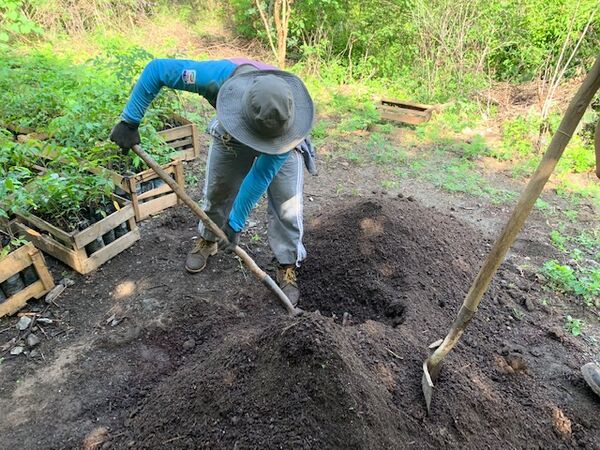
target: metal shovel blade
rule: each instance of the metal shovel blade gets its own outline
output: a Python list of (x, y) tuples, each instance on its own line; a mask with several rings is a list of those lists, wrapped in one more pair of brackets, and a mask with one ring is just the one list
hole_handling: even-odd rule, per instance
[[(431, 411), (431, 405), (433, 393), (434, 386), (433, 382), (433, 378), (429, 370), (429, 364), (430, 360), (429, 358), (424, 361), (423, 365), (422, 388), (423, 393), (425, 398), (427, 409), (427, 414), (430, 415)], [(439, 339), (428, 346), (428, 348), (432, 353), (436, 349), (443, 343), (443, 339)], [(439, 370), (433, 372), (436, 374), (439, 374)]]
[(430, 415), (431, 409), (431, 404), (433, 393), (434, 385), (429, 372), (428, 365), (428, 360), (425, 360), (423, 365), (422, 388), (426, 403), (427, 410), (427, 414)]

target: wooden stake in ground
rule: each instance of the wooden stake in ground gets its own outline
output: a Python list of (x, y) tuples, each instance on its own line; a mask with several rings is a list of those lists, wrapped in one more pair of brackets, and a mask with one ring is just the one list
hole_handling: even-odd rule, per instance
[(519, 232), (548, 180), (576, 128), (593, 97), (600, 87), (600, 54), (595, 63), (572, 100), (544, 156), (535, 172), (522, 193), (516, 206), (511, 216), (491, 250), (466, 296), (457, 316), (443, 342), (438, 346), (437, 342), (429, 348), (436, 348), (433, 353), (423, 364), (422, 386), (427, 406), (428, 413), (430, 413), (434, 382), (438, 377), (443, 359), (458, 342), (464, 331), (476, 312), (479, 304), (493, 277)]

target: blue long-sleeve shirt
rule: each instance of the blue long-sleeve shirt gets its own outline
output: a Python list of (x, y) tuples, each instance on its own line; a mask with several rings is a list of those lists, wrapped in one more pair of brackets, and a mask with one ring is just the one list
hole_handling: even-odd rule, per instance
[[(174, 59), (155, 59), (146, 66), (136, 84), (122, 113), (122, 119), (126, 122), (139, 125), (151, 103), (158, 94), (161, 88), (165, 86), (170, 88), (197, 93), (207, 99), (211, 105), (215, 107), (219, 89), (240, 64), (251, 64), (260, 69), (268, 69), (273, 67), (258, 62), (242, 59), (203, 61), (182, 60)], [(236, 231), (242, 230), (250, 213), (286, 160), (289, 155), (288, 152), (280, 155), (260, 154), (244, 179), (235, 200), (229, 218), (229, 225)]]

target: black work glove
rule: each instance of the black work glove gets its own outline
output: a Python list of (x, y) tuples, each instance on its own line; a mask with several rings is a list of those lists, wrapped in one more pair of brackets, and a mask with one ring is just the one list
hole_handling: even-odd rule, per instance
[(233, 252), (235, 248), (239, 243), (240, 237), (240, 232), (237, 232), (232, 229), (227, 221), (222, 230), (226, 235), (229, 242), (227, 243), (223, 240), (219, 239), (218, 244), (220, 248), (228, 252)]
[(316, 160), (316, 152), (312, 143), (310, 137), (306, 137), (296, 148), (300, 151), (303, 157), (305, 165), (308, 171), (312, 176), (317, 175)]
[(141, 142), (137, 124), (131, 124), (121, 120), (112, 130), (109, 139), (119, 146), (125, 154), (135, 145), (139, 144)]

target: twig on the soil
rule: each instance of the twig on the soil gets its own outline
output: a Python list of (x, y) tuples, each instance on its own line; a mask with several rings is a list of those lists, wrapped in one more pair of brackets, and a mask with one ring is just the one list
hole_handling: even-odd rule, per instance
[(0, 334), (13, 329), (13, 327), (8, 327), (6, 328), (5, 328), (1, 330), (0, 329)]
[(299, 323), (301, 322), (298, 321), (288, 326), (282, 330), (281, 335), (282, 335), (288, 330), (295, 326)]
[(183, 438), (185, 436), (177, 436), (175, 437), (162, 442), (162, 445), (178, 440)]
[(49, 339), (47, 334), (43, 328), (42, 328), (40, 324), (37, 325), (37, 326), (45, 337), (47, 338), (45, 339)]
[(166, 284), (160, 284), (146, 288), (146, 291), (155, 289), (163, 287), (168, 287), (168, 285)]
[(393, 356), (400, 360), (404, 360), (404, 358), (400, 356), (388, 348), (385, 349)]
[(61, 335), (74, 330), (74, 328), (70, 328), (62, 330), (61, 330), (52, 336), (54, 338), (61, 336)]

